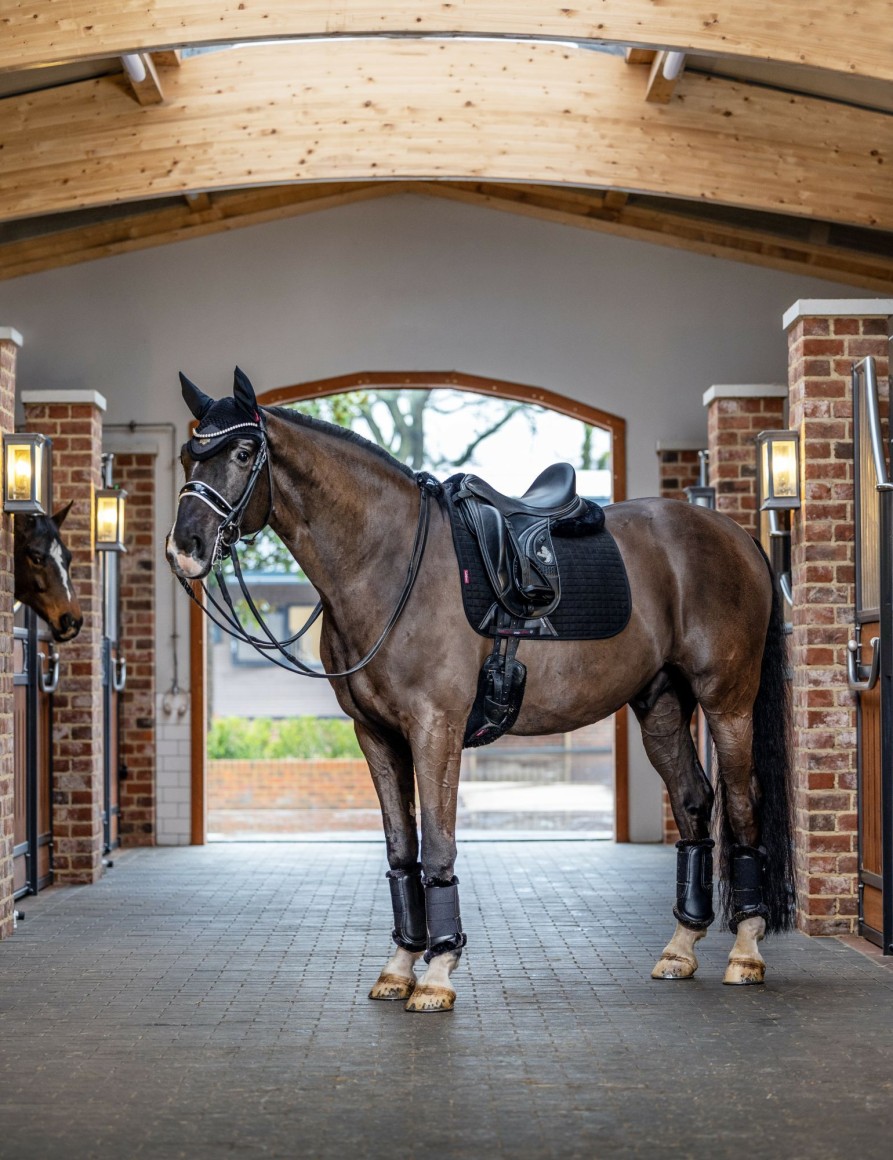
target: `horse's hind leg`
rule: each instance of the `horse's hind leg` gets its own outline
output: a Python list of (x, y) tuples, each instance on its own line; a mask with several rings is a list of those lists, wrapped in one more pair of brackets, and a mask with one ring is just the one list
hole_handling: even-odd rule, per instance
[(381, 807), (389, 866), (388, 879), (394, 916), (393, 940), (396, 946), (369, 994), (369, 999), (406, 1001), (417, 986), (413, 966), (426, 948), (425, 904), (418, 855), (418, 839), (415, 816), (415, 797), (412, 757), (408, 746), (398, 736), (386, 738), (356, 723), (357, 737), (368, 763)]
[(713, 790), (699, 762), (690, 731), (690, 723), (695, 701), (687, 682), (677, 672), (662, 670), (647, 689), (630, 703), (640, 722), (644, 744), (649, 759), (666, 784), (672, 810), (681, 838), (677, 846), (677, 894), (674, 912), (677, 921), (676, 930), (651, 973), (655, 979), (684, 979), (693, 977), (699, 965), (694, 949), (712, 921), (712, 840), (708, 837), (713, 800)]
[(707, 717), (716, 750), (718, 773), (722, 781), (726, 818), (733, 842), (729, 870), (734, 909), (745, 913), (748, 917), (731, 918), (729, 924), (736, 936), (723, 982), (731, 985), (758, 984), (764, 982), (765, 962), (757, 946), (765, 935), (766, 925), (762, 904), (762, 852), (759, 848), (760, 830), (753, 775), (753, 723), (751, 713), (717, 713), (708, 711)]

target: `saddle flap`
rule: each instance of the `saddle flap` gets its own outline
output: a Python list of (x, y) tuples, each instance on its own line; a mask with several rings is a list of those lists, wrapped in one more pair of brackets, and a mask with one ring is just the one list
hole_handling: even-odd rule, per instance
[(487, 505), (474, 502), (462, 504), (460, 509), (467, 527), (477, 541), (488, 577), (497, 598), (502, 598), (511, 586), (511, 573), (506, 548), (507, 540), (505, 523), (501, 515), (493, 508)]

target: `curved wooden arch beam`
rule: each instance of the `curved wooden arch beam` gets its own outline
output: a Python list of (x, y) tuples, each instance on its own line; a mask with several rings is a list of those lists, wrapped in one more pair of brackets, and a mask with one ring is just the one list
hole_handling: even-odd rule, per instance
[(52, 62), (99, 57), (178, 46), (303, 36), (385, 34), (483, 34), (596, 40), (626, 45), (732, 55), (806, 65), (862, 76), (893, 79), (893, 7), (888, 0), (826, 0), (804, 6), (801, 0), (744, 0), (707, 7), (701, 0), (584, 0), (572, 7), (541, 0), (464, 0), (448, 4), (440, 0), (420, 0), (390, 7), (379, 0), (253, 0), (93, 0), (5, 0), (1, 22), (0, 69), (22, 69)]
[(396, 40), (340, 41), (248, 47), (194, 58), (166, 76), (164, 105), (140, 108), (114, 76), (4, 100), (0, 105), (0, 220), (195, 191), (307, 181), (425, 178), (536, 182), (629, 190), (893, 229), (893, 162), (886, 164), (893, 121), (885, 115), (709, 77), (689, 76), (669, 105), (651, 105), (640, 99), (644, 77), (618, 57), (564, 46), (508, 42)]
[(341, 394), (367, 387), (382, 389), (415, 389), (448, 388), (480, 395), (509, 399), (546, 408), (608, 432), (612, 441), (612, 500), (616, 502), (626, 499), (626, 419), (544, 388), (454, 371), (366, 371), (270, 389), (257, 397), (262, 405), (278, 405)]

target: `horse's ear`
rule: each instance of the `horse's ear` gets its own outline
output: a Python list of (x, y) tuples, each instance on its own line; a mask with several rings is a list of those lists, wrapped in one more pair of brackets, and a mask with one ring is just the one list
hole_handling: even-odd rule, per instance
[(234, 378), (233, 393), (236, 403), (254, 416), (257, 409), (257, 401), (254, 388), (243, 371), (237, 366), (234, 372)]
[(72, 507), (74, 501), (72, 500), (57, 512), (53, 514), (52, 518), (57, 528), (61, 527)]
[(214, 400), (203, 392), (185, 376), (179, 371), (182, 394), (188, 408), (196, 419), (201, 419), (213, 404)]

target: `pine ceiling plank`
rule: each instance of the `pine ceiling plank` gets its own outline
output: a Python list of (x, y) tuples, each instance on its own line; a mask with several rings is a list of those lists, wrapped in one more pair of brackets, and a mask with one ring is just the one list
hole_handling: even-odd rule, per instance
[(121, 0), (5, 0), (0, 18), (0, 69), (25, 69), (53, 61), (77, 60), (188, 45), (315, 35), (403, 33), (475, 33), (599, 40), (641, 48), (658, 48), (733, 55), (807, 65), (862, 76), (893, 79), (893, 4), (888, 0), (818, 0), (805, 6), (801, 0), (741, 0), (708, 8), (701, 0), (583, 0), (572, 8), (544, 0), (466, 0), (460, 3), (425, 0), (390, 6), (380, 0)]
[(690, 73), (669, 106), (641, 101), (641, 74), (618, 57), (564, 46), (506, 42), (396, 40), (258, 46), (197, 57), (165, 75), (165, 104), (147, 108), (137, 107), (120, 78), (108, 77), (0, 101), (0, 221), (161, 195), (301, 181), (428, 178), (542, 182), (652, 193), (881, 228), (893, 228), (893, 120), (882, 114)]

